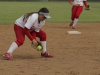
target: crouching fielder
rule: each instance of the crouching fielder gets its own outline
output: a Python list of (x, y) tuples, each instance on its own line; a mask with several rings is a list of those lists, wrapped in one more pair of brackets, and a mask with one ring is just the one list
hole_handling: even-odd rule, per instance
[(49, 10), (48, 9), (44, 7), (45, 8), (41, 8), (38, 12), (34, 12), (28, 13), (22, 16), (18, 19), (16, 20), (14, 25), (14, 29), (16, 36), (16, 38), (17, 40), (11, 44), (10, 48), (8, 50), (3, 56), (9, 60), (12, 60), (13, 59), (12, 54), (12, 52), (22, 45), (23, 44), (25, 39), (25, 35), (27, 35), (27, 36), (32, 42), (34, 46), (35, 44), (35, 47), (38, 43), (36, 39), (36, 37), (39, 37), (40, 39), (41, 44), (43, 48), (41, 54), (42, 57), (53, 57), (52, 54), (47, 53), (46, 48), (46, 34), (41, 28), (43, 25), (44, 27), (45, 19), (51, 18), (49, 15)]
[(78, 21), (79, 17), (83, 10), (83, 5), (84, 3), (85, 7), (88, 7), (87, 2), (87, 0), (72, 0), (74, 1), (70, 0), (69, 1), (69, 3), (73, 5), (72, 7), (72, 11), (71, 18), (72, 21), (69, 26), (73, 28), (74, 30), (76, 27), (76, 25)]

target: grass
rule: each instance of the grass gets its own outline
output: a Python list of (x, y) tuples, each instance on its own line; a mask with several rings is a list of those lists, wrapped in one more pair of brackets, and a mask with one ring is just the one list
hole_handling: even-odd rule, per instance
[[(24, 14), (28, 12), (37, 11), (42, 7), (47, 7), (49, 9), (50, 13), (50, 14), (52, 18), (45, 21), (48, 22), (57, 23), (70, 22), (71, 12), (71, 8), (72, 6), (67, 2), (0, 2), (0, 24), (13, 24), (17, 18), (18, 18)], [(100, 3), (98, 2), (89, 2), (87, 3), (91, 6), (91, 10), (88, 11), (84, 10), (83, 11), (80, 17), (79, 22), (100, 22), (100, 17), (99, 15), (100, 11), (99, 7), (100, 9)]]

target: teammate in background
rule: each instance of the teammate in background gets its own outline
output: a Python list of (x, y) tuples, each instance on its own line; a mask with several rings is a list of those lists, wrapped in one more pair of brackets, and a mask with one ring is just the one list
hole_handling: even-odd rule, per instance
[(76, 25), (78, 21), (80, 15), (83, 10), (83, 3), (87, 9), (88, 6), (87, 1), (88, 0), (75, 0), (71, 1), (73, 0), (69, 0), (69, 2), (72, 6), (73, 4), (72, 8), (71, 13), (72, 11), (71, 16), (71, 20), (72, 20), (69, 26), (73, 28), (71, 29), (75, 29), (76, 27)]
[(41, 52), (41, 56), (44, 57), (53, 57), (53, 55), (48, 53), (46, 50), (46, 33), (41, 29), (42, 25), (43, 27), (45, 23), (45, 19), (47, 19), (51, 18), (49, 15), (49, 10), (48, 9), (44, 7), (45, 8), (41, 8), (38, 12), (34, 12), (28, 13), (22, 16), (16, 20), (14, 25), (14, 29), (16, 36), (16, 38), (17, 40), (13, 42), (7, 52), (3, 55), (6, 59), (11, 60), (13, 59), (12, 54), (13, 50), (14, 51), (23, 44), (25, 39), (25, 35), (27, 35), (27, 36), (32, 42), (35, 47), (38, 43), (36, 39), (36, 37), (39, 37), (40, 38), (40, 42), (43, 48)]

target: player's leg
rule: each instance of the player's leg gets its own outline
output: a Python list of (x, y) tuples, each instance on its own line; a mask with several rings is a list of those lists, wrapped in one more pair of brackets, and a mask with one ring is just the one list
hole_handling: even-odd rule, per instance
[(75, 27), (78, 21), (78, 19), (83, 9), (83, 6), (78, 6), (75, 16), (72, 27), (73, 29), (77, 28)]
[(18, 39), (14, 42), (18, 45), (18, 47), (22, 45), (23, 45), (25, 38), (25, 36), (24, 29), (16, 25), (14, 25), (14, 30), (16, 35), (16, 39)]
[(41, 54), (41, 56), (46, 57), (52, 57), (54, 56), (46, 52), (46, 33), (42, 30), (40, 30), (40, 31), (36, 33), (36, 36), (40, 38), (40, 41), (43, 48)]
[(4, 57), (5, 57), (10, 60), (11, 59), (13, 59), (12, 54), (13, 51), (17, 49), (17, 48), (23, 44), (25, 37), (25, 36), (24, 32), (22, 28), (16, 25), (14, 25), (14, 29), (16, 36), (17, 40), (11, 44), (10, 48), (8, 50), (4, 55)]
[(71, 20), (72, 20), (69, 26), (71, 27), (73, 24), (73, 23), (75, 16), (77, 10), (77, 6), (75, 6), (73, 5), (71, 12)]
[(40, 30), (40, 31), (36, 33), (36, 36), (40, 38), (40, 41), (43, 47), (42, 53), (46, 52), (46, 33), (42, 30)]

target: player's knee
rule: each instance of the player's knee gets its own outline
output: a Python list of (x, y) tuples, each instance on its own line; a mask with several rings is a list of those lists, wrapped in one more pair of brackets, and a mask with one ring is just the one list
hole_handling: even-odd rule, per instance
[(75, 18), (79, 18), (79, 15), (76, 15)]
[(46, 33), (44, 33), (40, 38), (41, 41), (46, 41)]
[(17, 40), (16, 41), (17, 45), (19, 46), (23, 45), (24, 41), (24, 39), (19, 39)]
[(73, 22), (74, 18), (74, 17), (72, 17), (71, 19)]

